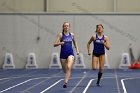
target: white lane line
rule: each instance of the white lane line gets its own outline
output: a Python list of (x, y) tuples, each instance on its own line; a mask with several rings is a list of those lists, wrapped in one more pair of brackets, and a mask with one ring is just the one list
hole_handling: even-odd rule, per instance
[(118, 76), (116, 70), (116, 68), (114, 72), (115, 74), (116, 81), (118, 93), (120, 93), (120, 89), (119, 85)]
[(0, 80), (11, 79), (9, 78), (1, 78)]
[[(40, 82), (26, 89), (22, 91), (19, 92), (22, 93), (29, 91), (31, 89), (36, 87), (42, 83), (50, 79), (51, 78), (45, 78), (47, 79), (43, 80)], [(40, 79), (42, 79), (41, 77)]]
[(43, 93), (47, 91), (57, 84), (61, 81), (65, 79), (61, 79), (59, 80), (49, 87), (39, 93)]
[[(87, 91), (93, 80), (97, 80), (97, 78), (93, 79), (91, 79), (88, 83), (88, 84), (82, 93), (87, 93)], [(114, 78), (116, 77), (103, 77), (102, 79)]]
[(125, 86), (123, 81), (126, 79), (122, 79), (121, 81), (124, 92), (125, 93), (127, 93)]
[[(97, 78), (93, 79), (91, 79), (86, 87), (82, 93), (87, 93), (87, 91), (93, 80), (97, 80)], [(114, 78), (116, 77), (103, 77), (102, 79)]]
[(126, 80), (134, 79), (139, 78), (140, 78), (140, 77), (136, 77), (132, 78), (129, 78), (121, 79), (122, 87), (123, 87), (124, 93), (127, 93), (126, 88), (124, 82)]
[(89, 72), (89, 70), (80, 80), (76, 85), (69, 93), (73, 93), (73, 92), (80, 84), (87, 75)]
[(86, 87), (82, 93), (86, 93), (93, 80), (94, 80), (96, 79), (91, 79)]
[(5, 89), (1, 91), (0, 92), (1, 93), (2, 93), (11, 89), (21, 85), (28, 82), (32, 80), (38, 79), (40, 78), (32, 78), (34, 79), (29, 79), (25, 81), (15, 85)]

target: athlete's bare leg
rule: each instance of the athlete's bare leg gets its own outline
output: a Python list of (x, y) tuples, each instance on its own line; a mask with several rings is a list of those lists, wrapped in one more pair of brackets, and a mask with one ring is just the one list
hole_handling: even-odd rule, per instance
[(61, 65), (64, 73), (66, 73), (67, 64), (67, 60), (65, 59), (60, 59)]
[(69, 56), (67, 60), (67, 65), (65, 77), (65, 82), (64, 80), (65, 83), (63, 87), (65, 88), (66, 86), (67, 88), (66, 84), (67, 84), (71, 74), (72, 65), (74, 60), (74, 56)]
[(95, 70), (97, 69), (98, 63), (98, 57), (97, 57), (93, 55), (92, 58), (92, 69)]

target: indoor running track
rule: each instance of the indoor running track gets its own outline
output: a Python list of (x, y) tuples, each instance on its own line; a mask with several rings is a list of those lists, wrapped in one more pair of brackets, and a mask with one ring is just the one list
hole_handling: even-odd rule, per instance
[(63, 88), (64, 76), (64, 74), (61, 69), (32, 69), (28, 70), (24, 69), (2, 70), (1, 68), (0, 73), (0, 93), (140, 93), (140, 70), (134, 70), (126, 69), (128, 70), (118, 69), (105, 69), (103, 74), (101, 82), (101, 86), (96, 86), (96, 82), (97, 78), (98, 70), (84, 69), (74, 69), (73, 68), (71, 77), (68, 83), (68, 87), (67, 88)]

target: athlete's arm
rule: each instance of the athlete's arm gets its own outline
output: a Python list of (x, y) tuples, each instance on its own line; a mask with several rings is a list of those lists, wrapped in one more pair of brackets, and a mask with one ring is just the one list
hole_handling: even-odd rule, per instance
[(106, 35), (105, 37), (105, 41), (103, 41), (103, 43), (107, 50), (111, 49), (110, 48), (110, 44), (109, 39)]
[(79, 51), (77, 43), (75, 39), (75, 37), (73, 33), (71, 33), (73, 37), (73, 43), (76, 50), (77, 55), (79, 55)]
[(94, 37), (96, 36), (92, 36), (88, 42), (87, 45), (88, 55), (91, 55), (90, 50), (90, 45), (93, 40), (94, 42)]
[(64, 43), (65, 42), (60, 42), (60, 40), (62, 36), (62, 34), (60, 32), (57, 36), (57, 37), (54, 43), (54, 47), (56, 47), (60, 45), (63, 45)]

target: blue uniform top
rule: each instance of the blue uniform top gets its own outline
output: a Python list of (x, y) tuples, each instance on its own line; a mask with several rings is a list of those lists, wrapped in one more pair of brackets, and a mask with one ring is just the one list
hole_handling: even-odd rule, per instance
[(96, 38), (94, 42), (93, 41), (94, 46), (93, 53), (94, 54), (100, 55), (105, 54), (105, 48), (101, 41), (104, 40), (104, 36), (103, 34), (102, 38), (98, 38), (98, 35), (96, 33)]
[(73, 55), (74, 57), (74, 52), (72, 47), (72, 43), (73, 39), (71, 34), (70, 31), (68, 35), (65, 35), (62, 31), (62, 36), (60, 42), (64, 42), (64, 45), (61, 45), (61, 49), (60, 56), (61, 59), (66, 59), (69, 57), (67, 56)]

